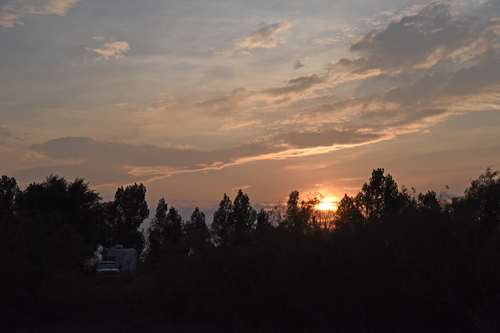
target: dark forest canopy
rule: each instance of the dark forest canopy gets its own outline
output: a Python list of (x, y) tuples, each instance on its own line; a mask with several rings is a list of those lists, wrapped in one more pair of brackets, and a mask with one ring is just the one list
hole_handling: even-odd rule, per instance
[[(317, 210), (319, 197), (301, 198), (298, 191), (291, 191), (286, 204), (257, 212), (253, 207), (248, 196), (240, 190), (233, 200), (224, 194), (213, 216), (213, 223), (207, 226), (205, 214), (196, 207), (188, 220), (183, 220), (176, 209), (160, 198), (148, 231), (140, 227), (149, 214), (144, 184), (136, 184), (118, 188), (113, 201), (106, 202), (81, 178), (70, 181), (54, 174), (21, 190), (14, 178), (3, 176), (0, 181), (0, 261), (2, 269), (0, 284), (4, 306), (0, 320), (7, 327), (51, 323), (84, 315), (94, 316), (106, 307), (110, 318), (141, 318), (146, 321), (154, 317), (170, 322), (206, 323), (233, 330), (243, 327), (259, 329), (326, 329), (334, 327), (341, 330), (423, 330), (487, 331), (500, 327), (500, 230), (500, 173), (489, 168), (478, 178), (472, 181), (463, 196), (446, 200), (432, 191), (417, 194), (397, 185), (396, 181), (382, 169), (375, 169), (356, 197), (344, 196), (334, 213)], [(85, 276), (84, 264), (102, 248), (117, 244), (136, 248), (140, 254), (140, 274), (134, 284), (123, 282), (106, 291), (104, 301), (94, 280)]]

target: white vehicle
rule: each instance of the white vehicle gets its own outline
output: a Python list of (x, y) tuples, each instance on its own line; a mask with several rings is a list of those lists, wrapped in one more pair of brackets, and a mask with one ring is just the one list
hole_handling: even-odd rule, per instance
[(108, 249), (104, 248), (102, 252), (102, 260), (106, 261), (110, 261), (114, 262), (121, 272), (130, 274), (135, 276), (137, 269), (137, 250), (130, 248), (125, 248), (121, 245), (117, 245)]
[(94, 266), (93, 269), (95, 276), (103, 280), (112, 279), (113, 279), (120, 276), (120, 271), (117, 267), (115, 262), (113, 261), (97, 261)]

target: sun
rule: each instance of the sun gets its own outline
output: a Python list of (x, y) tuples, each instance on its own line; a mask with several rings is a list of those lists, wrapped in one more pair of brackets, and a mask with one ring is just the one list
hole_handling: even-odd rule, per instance
[(321, 200), (323, 201), (317, 205), (316, 206), (315, 208), (319, 210), (322, 210), (326, 211), (330, 210), (334, 210), (337, 208), (336, 205), (336, 201), (337, 201), (335, 197), (325, 197)]

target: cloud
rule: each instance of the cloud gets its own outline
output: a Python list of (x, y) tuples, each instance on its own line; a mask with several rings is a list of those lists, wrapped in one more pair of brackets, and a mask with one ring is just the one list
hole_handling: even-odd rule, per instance
[(55, 14), (59, 15), (64, 16), (71, 7), (81, 0), (45, 0), (39, 5), (33, 5), (27, 4), (25, 7), (30, 14)]
[(158, 101), (150, 104), (150, 108), (154, 110), (163, 110), (173, 106), (177, 104), (179, 102), (172, 96), (166, 96), (168, 97), (164, 97)]
[(352, 60), (341, 59), (335, 63), (338, 67), (349, 68), (355, 73), (365, 73), (371, 70), (379, 70), (383, 72), (395, 72), (410, 68), (430, 68), (439, 62), (445, 60), (461, 63), (474, 59), (492, 47), (492, 32), (498, 23), (491, 21), (487, 23), (450, 14), (450, 4), (433, 3), (422, 8), (418, 13), (405, 16), (396, 22), (391, 22), (387, 27), (370, 31), (360, 36), (356, 41), (351, 44), (350, 51), (360, 55)]
[(229, 131), (237, 129), (240, 129), (244, 127), (255, 125), (260, 125), (262, 121), (258, 120), (247, 119), (249, 120), (242, 119), (244, 120), (232, 120), (226, 121), (226, 123), (221, 127), (220, 128), (221, 131)]
[(385, 94), (384, 99), (387, 102), (396, 102), (403, 107), (436, 104), (453, 106), (472, 99), (479, 103), (481, 102), (481, 97), (485, 97), (489, 95), (497, 96), (500, 83), (500, 56), (491, 50), (490, 54), (485, 55), (478, 65), (472, 66), (454, 71), (448, 74), (429, 74), (424, 76), (408, 86), (396, 88), (391, 90)]
[(289, 132), (279, 135), (273, 135), (261, 138), (257, 141), (245, 143), (228, 148), (208, 151), (197, 149), (143, 144), (139, 145), (108, 141), (100, 141), (82, 137), (68, 137), (56, 139), (27, 147), (33, 152), (50, 160), (50, 166), (24, 170), (18, 175), (32, 175), (49, 171), (68, 175), (68, 177), (78, 176), (78, 172), (85, 171), (81, 176), (90, 177), (96, 185), (108, 184), (103, 181), (112, 175), (112, 182), (119, 184), (163, 178), (179, 173), (221, 169), (229, 166), (261, 160), (280, 159), (322, 153), (367, 143), (384, 138), (382, 136), (346, 131), (328, 129), (328, 130), (313, 133), (301, 132)]
[(11, 145), (12, 143), (16, 144), (25, 141), (29, 138), (28, 134), (23, 132), (19, 133), (15, 131), (4, 125), (0, 127), (0, 144), (3, 145)]
[(324, 38), (316, 39), (312, 40), (313, 45), (314, 44), (321, 45), (333, 45), (337, 43), (342, 41), (344, 39), (337, 37), (326, 37)]
[(245, 103), (245, 100), (250, 100), (250, 98), (256, 94), (254, 91), (249, 91), (244, 88), (235, 88), (230, 94), (208, 100), (195, 104), (195, 108), (196, 107), (202, 110), (211, 116), (223, 116), (227, 115), (231, 113)]
[(242, 87), (234, 89), (230, 94), (201, 102), (196, 104), (195, 107), (212, 116), (226, 116), (237, 113), (241, 108), (262, 108), (264, 103), (265, 106), (278, 107), (288, 105), (299, 100), (313, 97), (317, 97), (314, 91), (328, 84), (329, 77), (325, 75), (321, 76), (316, 74), (311, 75), (303, 76), (289, 80), (285, 86), (260, 90), (248, 90)]
[(241, 186), (236, 186), (231, 188), (231, 190), (243, 190), (253, 187), (250, 185), (243, 185)]
[[(366, 32), (351, 44), (350, 50), (357, 57), (337, 59), (325, 74), (312, 74), (291, 79), (284, 86), (255, 90), (237, 88), (232, 93), (199, 103), (194, 106), (211, 116), (225, 117), (227, 123), (218, 129), (225, 130), (242, 127), (257, 119), (261, 122), (257, 126), (246, 128), (247, 132), (276, 132), (270, 141), (287, 147), (288, 151), (269, 153), (275, 157), (289, 154), (294, 149), (300, 154), (324, 151), (322, 147), (333, 147), (338, 144), (345, 148), (350, 144), (375, 142), (402, 134), (426, 130), (431, 126), (446, 120), (451, 115), (466, 111), (500, 109), (500, 28), (499, 11), (497, 7), (489, 7), (487, 3), (464, 16), (452, 10), (454, 4), (432, 3), (425, 6), (414, 6), (384, 27)], [(488, 13), (486, 17), (479, 15), (485, 13), (485, 7)]]
[(235, 53), (235, 52), (234, 48), (233, 50), (227, 50), (214, 52), (214, 55), (221, 58), (228, 58), (232, 57)]
[[(95, 48), (93, 49), (87, 48), (88, 51), (92, 51), (101, 55), (94, 59), (101, 60), (103, 59), (108, 60), (113, 57), (116, 59), (123, 58), (126, 51), (130, 50), (130, 46), (127, 42), (123, 41), (117, 41), (112, 39), (100, 48)], [(97, 40), (103, 40), (99, 36)], [(96, 39), (96, 37), (93, 38)]]
[(318, 124), (341, 124), (345, 127), (375, 133), (383, 133), (390, 135), (419, 131), (445, 119), (452, 114), (465, 111), (500, 109), (500, 53), (491, 50), (483, 54), (476, 65), (457, 69), (448, 73), (438, 72), (425, 74), (409, 84), (368, 95), (343, 100), (304, 110), (287, 121), (282, 121), (282, 126), (314, 126)]
[(69, 9), (82, 0), (30, 0), (24, 1), (12, 0), (8, 5), (4, 6), (0, 12), (0, 25), (4, 27), (12, 27), (16, 25), (24, 25), (20, 18), (34, 14), (45, 15), (54, 14), (62, 16), (65, 16)]
[(300, 69), (298, 68), (304, 67), (304, 65), (302, 61), (300, 60), (296, 60), (293, 66), (295, 70)]
[(361, 133), (354, 131), (344, 131), (336, 129), (329, 129), (322, 131), (317, 131), (291, 132), (279, 134), (273, 138), (291, 147), (300, 149), (309, 148), (340, 146), (348, 145), (347, 146), (371, 142), (372, 141), (377, 141), (383, 138), (382, 135), (370, 133)]
[(0, 12), (0, 26), (7, 27), (12, 27), (16, 25), (21, 25), (24, 23), (20, 21), (20, 17), (24, 16), (18, 13), (6, 12)]
[(137, 109), (139, 108), (139, 104), (135, 103), (116, 103), (115, 106), (122, 109)]
[(281, 38), (277, 35), (283, 32), (290, 28), (293, 25), (289, 22), (278, 22), (261, 28), (254, 32), (248, 37), (241, 42), (237, 44), (237, 49), (243, 49), (252, 50), (256, 48), (275, 48), (279, 42), (283, 43), (285, 38)]
[(289, 22), (278, 22), (263, 27), (251, 33), (251, 35), (236, 44), (234, 48), (235, 49), (215, 52), (215, 55), (224, 58), (232, 57), (238, 50), (240, 55), (248, 54), (248, 52), (257, 48), (262, 48), (267, 49), (276, 48), (278, 44), (285, 43), (286, 35), (282, 34), (293, 25)]
[[(323, 104), (305, 109), (288, 119), (280, 120), (274, 125), (312, 128), (327, 124), (336, 124), (348, 128), (392, 135), (421, 130), (445, 119), (450, 115), (458, 112), (477, 110), (499, 109), (500, 66), (499, 35), (500, 19), (479, 19), (475, 15), (462, 16), (449, 13), (450, 5), (434, 4), (419, 8), (417, 13), (405, 15), (396, 22), (389, 23), (387, 27), (365, 33), (351, 45), (351, 51), (362, 55), (353, 59), (342, 58), (333, 63), (334, 70), (323, 76), (325, 80), (324, 86), (333, 88), (338, 84), (353, 80), (359, 92), (366, 90), (371, 93)], [(498, 9), (489, 9), (491, 16), (497, 16)], [(350, 71), (345, 75), (338, 73), (342, 71)]]
[(274, 88), (270, 88), (262, 90), (262, 94), (275, 97), (283, 98), (283, 96), (287, 97), (291, 97), (290, 94), (294, 95), (298, 94), (302, 94), (313, 88), (316, 89), (323, 84), (328, 82), (328, 77), (324, 75), (310, 74), (312, 75), (303, 76), (292, 79), (289, 80), (287, 85), (282, 87)]

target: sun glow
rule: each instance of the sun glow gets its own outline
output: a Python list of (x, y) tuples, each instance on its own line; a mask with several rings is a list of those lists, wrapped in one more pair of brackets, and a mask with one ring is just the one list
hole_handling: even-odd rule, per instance
[(332, 210), (336, 210), (337, 206), (336, 203), (337, 201), (335, 197), (325, 197), (321, 200), (323, 201), (317, 205), (316, 206), (315, 208), (319, 210), (325, 210), (323, 211)]

